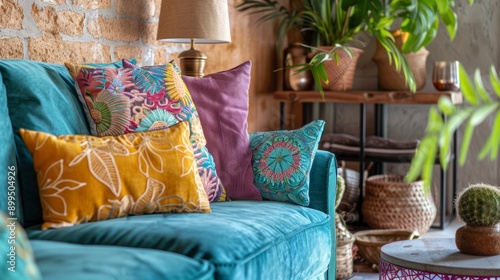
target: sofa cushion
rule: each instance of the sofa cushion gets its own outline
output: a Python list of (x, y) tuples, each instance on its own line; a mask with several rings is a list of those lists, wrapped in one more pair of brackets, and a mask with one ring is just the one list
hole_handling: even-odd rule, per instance
[(264, 198), (271, 200), (289, 202), (305, 206), (309, 205), (309, 175), (323, 129), (325, 121), (320, 120), (316, 120), (299, 129), (293, 130), (285, 130), (266, 132), (258, 132), (250, 134), (250, 142), (252, 153), (252, 164), (255, 176), (255, 183)]
[(81, 68), (74, 78), (80, 100), (85, 111), (90, 125), (91, 133), (96, 136), (119, 135), (126, 133), (154, 130), (168, 127), (182, 121), (188, 121), (190, 125), (191, 140), (198, 165), (198, 170), (207, 194), (210, 201), (225, 200), (225, 192), (216, 171), (215, 164), (211, 155), (206, 148), (206, 142), (197, 111), (187, 87), (175, 70), (173, 64), (138, 67), (124, 59), (124, 68), (97, 67), (93, 68)]
[(33, 240), (31, 242), (37, 264), (44, 280), (105, 280), (128, 279), (153, 279), (192, 280), (207, 280), (214, 279), (214, 266), (207, 261), (192, 259), (178, 254), (148, 249), (143, 249), (114, 246), (101, 246), (79, 245), (60, 242)]
[(19, 166), (19, 175), (17, 179), (20, 184), (24, 221), (26, 225), (38, 224), (42, 222), (42, 214), (36, 181), (36, 176), (33, 166), (33, 161), (18, 132), (20, 128), (41, 131), (56, 135), (67, 134), (90, 134), (83, 111), (76, 94), (73, 80), (64, 65), (60, 65), (26, 60), (9, 60), (0, 60), (0, 71), (6, 90), (10, 118), (15, 137)]
[(64, 135), (57, 137), (45, 133), (21, 129), (20, 133), (33, 156), (35, 169), (38, 175), (38, 183), (44, 219), (43, 229), (70, 226), (81, 223), (149, 213), (186, 212), (210, 212), (210, 205), (199, 176), (189, 136), (188, 122), (182, 122), (162, 130), (133, 133), (125, 135), (101, 137), (77, 135)]
[(330, 217), (319, 211), (287, 203), (268, 201), (234, 201), (211, 204), (212, 214), (189, 213), (185, 214), (157, 214), (129, 217), (83, 224), (72, 227), (43, 231), (31, 227), (28, 231), (28, 236), (33, 239), (58, 240), (72, 243), (116, 245), (145, 248), (151, 248), (178, 253), (192, 258), (208, 260), (215, 265), (216, 270), (215, 275), (217, 279), (310, 279), (320, 275), (327, 270), (331, 255), (331, 240)]
[(197, 106), (200, 119), (207, 142), (207, 148), (213, 156), (218, 174), (226, 190), (228, 197), (233, 200), (263, 200), (258, 190), (253, 183), (254, 175), (251, 164), (251, 154), (249, 142), (247, 121), (249, 101), (248, 93), (251, 75), (251, 62), (248, 61), (232, 69), (225, 71), (206, 75), (202, 78), (184, 76), (183, 79), (192, 94), (193, 100)]

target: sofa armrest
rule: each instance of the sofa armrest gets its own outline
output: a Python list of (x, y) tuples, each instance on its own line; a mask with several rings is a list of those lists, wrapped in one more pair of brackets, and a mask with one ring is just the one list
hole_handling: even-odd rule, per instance
[(322, 150), (318, 150), (314, 159), (310, 174), (310, 190), (309, 188), (310, 203), (308, 207), (321, 211), (332, 216), (334, 213), (334, 207), (336, 196), (337, 163), (335, 155), (330, 152)]
[(336, 242), (335, 219), (335, 206), (337, 182), (337, 163), (335, 155), (329, 151), (318, 150), (314, 159), (312, 168), (310, 174), (310, 190), (309, 188), (310, 203), (308, 207), (318, 210), (330, 215), (330, 224), (332, 231), (332, 244), (331, 259), (328, 271), (328, 279), (335, 279), (336, 273)]

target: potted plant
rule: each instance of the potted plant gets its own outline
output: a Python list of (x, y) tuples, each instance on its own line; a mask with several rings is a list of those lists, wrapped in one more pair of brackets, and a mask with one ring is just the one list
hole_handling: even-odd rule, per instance
[[(342, 6), (344, 0), (336, 1), (314, 0), (304, 0), (292, 1), (289, 6), (273, 0), (245, 0), (236, 8), (240, 11), (250, 11), (262, 14), (260, 21), (275, 19), (280, 19), (277, 37), (277, 49), (280, 54), (289, 31), (293, 28), (297, 29), (302, 41), (314, 54), (308, 63), (293, 65), (299, 68), (298, 73), (311, 70), (317, 88), (322, 92), (323, 88), (330, 89), (336, 89), (331, 85), (336, 83), (348, 71), (353, 75), (357, 59), (362, 52), (361, 49), (351, 47), (347, 48), (347, 43), (352, 42), (355, 35), (359, 33), (363, 27), (362, 23), (351, 20), (354, 15), (348, 7), (345, 11)], [(330, 75), (326, 75), (325, 64), (330, 71)], [(316, 71), (316, 65), (320, 65), (322, 72)], [(350, 85), (343, 85), (342, 89), (349, 89)]]
[(459, 195), (455, 205), (459, 218), (467, 224), (459, 228), (456, 232), (456, 237), (455, 241), (458, 249), (465, 254), (488, 256), (500, 254), (500, 188), (484, 184), (476, 184), (470, 186), (462, 191)]
[[(462, 106), (455, 106), (448, 98), (443, 97), (438, 101), (438, 105), (430, 108), (426, 134), (422, 139), (406, 176), (404, 180), (413, 181), (420, 176), (425, 183), (426, 191), (430, 190), (435, 160), (438, 155), (443, 168), (447, 170), (451, 157), (451, 140), (454, 134), (462, 124), (466, 124), (460, 149), (459, 162), (461, 166), (465, 163), (475, 127), (481, 124), (490, 116), (496, 116), (491, 132), (479, 154), (479, 160), (488, 157), (493, 161), (497, 158), (500, 147), (500, 80), (494, 67), (490, 68), (489, 77), (495, 96), (488, 93), (483, 84), (480, 71), (476, 69), (473, 83), (469, 77), (463, 66), (459, 64), (459, 72), (461, 91), (467, 103)], [(457, 212), (467, 226), (456, 231), (456, 243), (459, 250), (467, 254), (482, 255), (489, 255), (500, 254), (500, 190), (496, 187), (479, 184), (465, 189), (458, 198), (456, 205)]]
[[(416, 87), (410, 68), (402, 53), (414, 52), (427, 45), (435, 39), (441, 21), (446, 27), (452, 40), (455, 35), (457, 26), (456, 15), (452, 9), (454, 0), (422, 0), (418, 1), (406, 0), (298, 0), (294, 1), (288, 6), (274, 0), (245, 0), (237, 6), (237, 10), (262, 14), (261, 21), (276, 19), (280, 20), (278, 31), (277, 45), (280, 52), (288, 32), (293, 26), (302, 34), (307, 45), (317, 52), (308, 63), (300, 65), (296, 71), (299, 72), (311, 70), (316, 86), (323, 96), (322, 82), (329, 84), (329, 79), (325, 70), (325, 62), (332, 60), (338, 62), (340, 54), (347, 52), (351, 57), (353, 53), (346, 45), (355, 39), (355, 36), (361, 32), (366, 32), (376, 38), (387, 53), (389, 59), (397, 70), (402, 70), (409, 87), (414, 92)], [(408, 38), (399, 50), (390, 31), (395, 28), (395, 22), (400, 22), (399, 28), (403, 31), (408, 33)], [(332, 50), (326, 51), (317, 48), (321, 46), (331, 46)], [(472, 4), (473, 0), (468, 0)]]

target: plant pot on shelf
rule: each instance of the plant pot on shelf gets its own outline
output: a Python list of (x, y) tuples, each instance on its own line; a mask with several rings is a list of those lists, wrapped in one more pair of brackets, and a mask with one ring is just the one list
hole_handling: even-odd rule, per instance
[[(348, 47), (352, 50), (353, 54), (351, 57), (346, 50), (342, 49), (338, 49), (337, 53), (339, 58), (338, 62), (332, 59), (332, 60), (324, 62), (324, 66), (328, 77), (329, 82), (328, 84), (322, 83), (322, 87), (324, 90), (339, 91), (352, 90), (356, 67), (360, 55), (365, 52), (361, 49), (352, 47)], [(331, 51), (333, 47), (320, 47), (318, 48), (324, 51)]]
[(416, 231), (420, 234), (427, 232), (436, 217), (436, 208), (430, 194), (424, 194), (424, 181), (409, 182), (409, 183), (403, 181), (403, 176), (397, 175), (376, 175), (369, 177), (366, 181), (366, 192), (362, 206), (362, 212), (364, 216), (364, 221), (373, 229), (401, 229), (405, 230)]
[[(374, 56), (371, 59), (376, 63), (378, 71), (378, 88), (382, 90), (410, 90), (407, 84), (402, 69), (401, 71), (397, 71), (393, 63), (390, 63), (387, 52), (378, 40)], [(426, 48), (422, 48), (416, 53), (403, 54), (409, 65), (415, 81), (417, 90), (421, 89), (425, 86), (426, 80), (426, 62), (429, 52)], [(407, 35), (401, 32), (395, 31), (393, 33), (396, 45), (400, 50), (402, 45), (406, 41)]]

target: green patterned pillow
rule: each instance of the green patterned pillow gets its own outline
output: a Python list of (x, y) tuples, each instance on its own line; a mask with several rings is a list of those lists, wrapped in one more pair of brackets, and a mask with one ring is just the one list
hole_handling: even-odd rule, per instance
[(15, 220), (10, 220), (2, 213), (0, 213), (0, 254), (5, 261), (0, 262), (0, 279), (9, 279), (13, 280), (17, 279), (21, 280), (30, 279), (37, 280), (41, 279), (39, 271), (35, 263), (33, 253), (28, 239), (21, 225)]
[(324, 126), (324, 121), (320, 120), (316, 120), (297, 130), (250, 133), (250, 144), (252, 152), (252, 165), (254, 173), (254, 182), (261, 194), (263, 198), (270, 200), (289, 202), (305, 206), (309, 205), (309, 175), (313, 161)]

